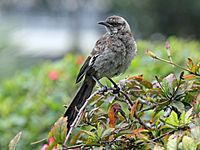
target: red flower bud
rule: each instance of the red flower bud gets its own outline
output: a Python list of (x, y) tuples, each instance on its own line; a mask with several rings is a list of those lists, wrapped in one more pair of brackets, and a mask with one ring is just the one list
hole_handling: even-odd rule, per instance
[(59, 79), (58, 78), (58, 72), (53, 70), (52, 72), (51, 70), (48, 74), (49, 79), (54, 81), (55, 80)]
[(170, 45), (169, 41), (166, 41), (166, 46), (165, 44), (166, 49), (170, 49)]

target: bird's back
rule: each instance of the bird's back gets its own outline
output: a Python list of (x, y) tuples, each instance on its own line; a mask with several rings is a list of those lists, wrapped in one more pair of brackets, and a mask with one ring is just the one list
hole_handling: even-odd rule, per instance
[[(134, 40), (131, 35), (132, 34), (116, 35), (111, 35), (107, 33), (103, 36), (97, 41), (92, 53), (93, 56), (94, 54), (99, 55), (96, 59), (93, 65), (95, 69), (97, 72), (97, 76), (98, 78), (107, 77), (112, 77), (120, 74), (125, 72), (133, 58), (135, 54), (135, 47)], [(122, 39), (126, 38), (126, 40), (124, 40)]]

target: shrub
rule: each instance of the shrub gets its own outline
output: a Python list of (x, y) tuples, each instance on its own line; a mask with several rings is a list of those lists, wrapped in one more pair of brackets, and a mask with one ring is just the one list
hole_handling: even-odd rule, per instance
[[(79, 111), (79, 113), (76, 119), (83, 118), (79, 126), (74, 128), (73, 136), (70, 136), (71, 130), (67, 133), (67, 118), (60, 118), (51, 129), (49, 138), (54, 138), (56, 146), (64, 149), (66, 148), (70, 149), (81, 148), (88, 149), (93, 148), (114, 149), (168, 149), (172, 150), (181, 149), (200, 149), (200, 125), (199, 121), (200, 103), (200, 60), (195, 62), (190, 58), (188, 58), (187, 69), (174, 63), (170, 57), (170, 48), (167, 44), (167, 49), (170, 60), (166, 60), (157, 56), (151, 51), (147, 50), (147, 54), (153, 58), (170, 64), (177, 68), (180, 68), (190, 73), (185, 75), (182, 71), (180, 75), (170, 74), (166, 77), (160, 80), (156, 75), (154, 83), (144, 79), (142, 75), (138, 76), (133, 76), (120, 81), (118, 85), (121, 89), (118, 94), (113, 94), (112, 89), (105, 93), (100, 93), (97, 91), (87, 100), (88, 106), (87, 107), (83, 106)], [(77, 121), (73, 121), (72, 128), (77, 124)], [(71, 139), (67, 139), (69, 135)]]
[[(45, 138), (52, 124), (63, 114), (64, 110), (63, 105), (68, 104), (71, 99), (74, 95), (78, 86), (75, 83), (75, 79), (79, 68), (83, 60), (83, 56), (75, 56), (72, 54), (67, 54), (63, 59), (56, 62), (47, 62), (41, 65), (35, 66), (25, 71), (16, 73), (16, 75), (11, 78), (4, 81), (0, 86), (0, 113), (1, 117), (0, 128), (0, 147), (7, 149), (8, 144), (14, 135), (20, 131), (22, 131), (22, 135), (18, 147), (20, 149), (32, 149), (41, 148), (41, 144), (29, 145), (31, 143)], [(154, 51), (158, 56), (167, 58), (165, 47), (163, 43), (156, 42), (138, 41), (138, 55), (133, 62), (125, 74), (115, 78), (116, 82), (127, 77), (124, 81), (128, 81), (133, 76), (138, 76), (141, 74), (145, 74), (141, 78), (145, 81), (147, 81), (152, 84), (150, 81), (155, 80), (154, 75), (159, 76), (159, 81), (173, 71), (177, 76), (181, 69), (175, 68), (169, 65), (150, 59), (144, 54), (146, 49), (148, 48)], [(177, 39), (172, 36), (169, 40), (171, 45), (172, 59), (179, 65), (185, 66), (184, 62), (189, 57), (193, 57), (195, 63), (198, 56), (200, 44), (194, 41), (188, 41)], [(112, 104), (113, 103), (103, 103), (101, 109), (105, 111), (105, 115)], [(124, 103), (119, 103), (127, 118), (128, 117), (129, 111)], [(102, 79), (103, 83), (109, 86), (111, 85), (106, 80)], [(191, 99), (193, 95), (187, 95), (186, 98)], [(142, 86), (144, 91), (151, 89)], [(108, 97), (112, 97), (112, 93), (108, 93)], [(91, 104), (87, 108), (88, 112), (91, 108)], [(151, 115), (149, 111), (147, 117)], [(101, 123), (97, 126), (101, 127)], [(86, 131), (89, 131), (88, 126)], [(116, 126), (119, 125), (117, 121)], [(178, 76), (176, 80), (179, 80)], [(200, 81), (196, 78), (195, 80)]]

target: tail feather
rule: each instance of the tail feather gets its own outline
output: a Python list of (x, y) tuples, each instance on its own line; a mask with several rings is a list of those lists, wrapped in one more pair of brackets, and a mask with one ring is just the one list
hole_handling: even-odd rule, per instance
[(91, 94), (94, 87), (96, 83), (92, 78), (93, 77), (87, 76), (86, 77), (82, 85), (79, 89), (77, 93), (69, 106), (64, 114), (64, 117), (68, 117), (68, 124), (67, 126), (69, 130), (70, 128), (70, 127), (74, 121), (78, 113), (79, 112), (76, 110), (80, 110), (80, 109), (84, 104)]

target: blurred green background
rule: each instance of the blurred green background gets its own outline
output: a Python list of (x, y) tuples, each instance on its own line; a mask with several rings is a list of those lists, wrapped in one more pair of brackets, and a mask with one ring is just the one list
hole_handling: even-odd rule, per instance
[[(146, 79), (153, 80), (155, 75), (163, 77), (172, 72), (180, 72), (171, 66), (154, 60), (145, 55), (145, 50), (149, 49), (155, 52), (157, 55), (167, 59), (165, 44), (167, 39), (171, 46), (172, 60), (180, 65), (185, 66), (185, 62), (188, 57), (195, 59), (199, 59), (200, 55), (200, 30), (200, 1), (194, 0), (188, 1), (184, 0), (180, 1), (176, 0), (163, 1), (155, 0), (145, 0), (143, 1), (135, 0), (52, 0), (0, 0), (0, 7), (0, 90), (0, 149), (7, 149), (8, 143), (18, 131), (23, 131), (22, 138), (17, 149), (40, 149), (42, 144), (31, 145), (30, 143), (47, 137), (50, 127), (64, 111), (63, 105), (68, 104), (71, 99), (74, 95), (79, 85), (75, 85), (75, 79), (78, 71), (86, 56), (91, 50), (99, 36), (106, 31), (95, 23), (113, 14), (120, 15), (127, 19), (130, 24), (136, 38), (138, 46), (138, 54), (127, 72), (119, 77), (113, 79), (117, 81), (129, 76), (143, 74)], [(103, 79), (104, 84), (109, 84), (109, 81)]]

